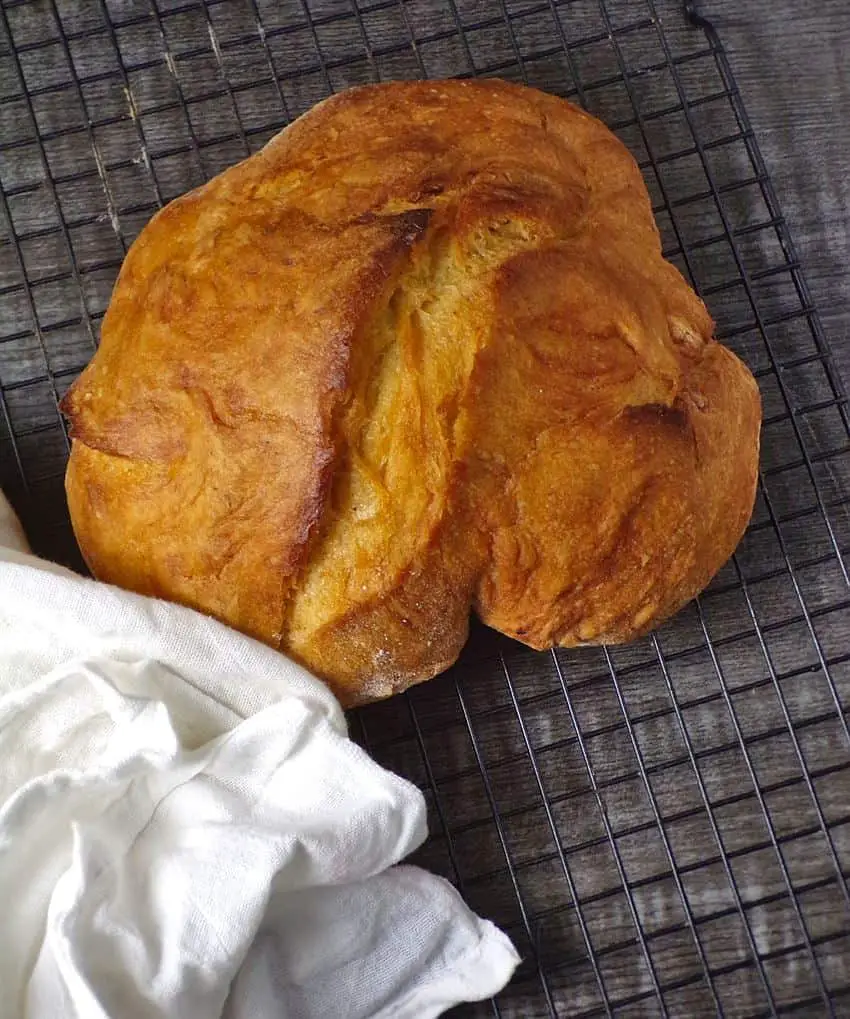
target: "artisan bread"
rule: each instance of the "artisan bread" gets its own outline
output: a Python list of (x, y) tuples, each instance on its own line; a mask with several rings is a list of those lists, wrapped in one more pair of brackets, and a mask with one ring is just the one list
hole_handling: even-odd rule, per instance
[(466, 638), (470, 609), (491, 626), (535, 648), (628, 640), (653, 628), (695, 595), (731, 555), (750, 517), (756, 485), (760, 404), (756, 383), (744, 364), (714, 339), (707, 309), (663, 255), (646, 188), (632, 156), (600, 122), (564, 100), (497, 80), (372, 85), (332, 97), (288, 127), (260, 152), (159, 211), (132, 247), (116, 284), (96, 355), (63, 403), (74, 437), (66, 490), (77, 539), (94, 575), (120, 586), (194, 606), (299, 659), (329, 683), (346, 706), (388, 695), (441, 672), (455, 660)]

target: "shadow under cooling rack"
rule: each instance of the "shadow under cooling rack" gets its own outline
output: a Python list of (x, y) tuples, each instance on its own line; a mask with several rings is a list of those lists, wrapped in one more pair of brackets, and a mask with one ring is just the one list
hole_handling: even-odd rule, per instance
[(56, 403), (92, 354), (114, 279), (128, 246), (158, 207), (259, 148), (286, 123), (335, 90), (364, 82), (397, 78), (492, 75), (529, 83), (578, 102), (608, 123), (631, 149), (644, 172), (667, 253), (705, 298), (724, 341), (746, 360), (758, 378), (764, 403), (762, 468), (754, 520), (736, 555), (701, 598), (653, 636), (627, 647), (537, 654), (476, 626), (459, 665), (428, 685), (352, 716), (353, 732), (379, 760), (420, 785), (430, 808), (432, 833), (418, 860), (456, 883), (472, 906), (508, 929), (525, 959), (516, 979), (496, 1001), (458, 1009), (456, 1014), (515, 1017), (847, 1015), (850, 1011), (850, 595), (846, 559), (850, 543), (850, 438), (847, 410), (812, 301), (717, 33), (672, 0), (219, 0), (212, 2), (26, 0), (2, 3), (0, 36), (0, 483), (16, 505), (39, 553), (82, 568), (69, 526), (61, 482), (69, 443)]

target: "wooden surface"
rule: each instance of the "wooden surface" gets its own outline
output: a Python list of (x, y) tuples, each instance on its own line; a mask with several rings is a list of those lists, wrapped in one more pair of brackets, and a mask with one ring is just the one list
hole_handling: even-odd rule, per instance
[[(376, 78), (493, 73), (578, 99), (617, 129), (643, 166), (667, 252), (702, 291), (724, 337), (757, 371), (764, 401), (763, 482), (752, 526), (735, 557), (702, 597), (653, 636), (626, 648), (538, 655), (477, 628), (459, 666), (409, 695), (354, 715), (353, 732), (385, 763), (421, 786), (429, 806), (431, 835), (418, 860), (455, 881), (472, 906), (509, 929), (525, 958), (520, 974), (498, 1003), (458, 1011), (521, 1018), (583, 1015), (756, 1016), (784, 1004), (813, 1017), (850, 1014), (850, 746), (846, 710), (850, 700), (850, 601), (845, 558), (850, 548), (850, 461), (848, 435), (769, 206), (754, 174), (751, 146), (704, 34), (687, 26), (674, 0), (411, 0), (352, 4), (342, 0), (222, 0), (205, 7), (179, 0), (36, 1), (5, 7), (0, 22), (0, 383), (0, 482), (14, 500), (39, 552), (78, 565), (61, 490), (67, 443), (55, 402), (90, 356), (123, 252), (156, 207), (257, 148), (288, 120), (334, 89)], [(842, 56), (850, 44), (844, 0), (822, 0), (814, 14), (792, 0), (767, 4), (704, 0), (717, 19), (838, 357), (847, 365), (847, 78)]]
[(734, 0), (701, 0), (701, 11), (714, 20), (731, 60), (765, 158), (784, 209), (847, 390), (850, 379), (850, 117), (850, 4), (845, 0), (818, 0), (814, 4), (793, 0), (774, 0), (770, 3)]

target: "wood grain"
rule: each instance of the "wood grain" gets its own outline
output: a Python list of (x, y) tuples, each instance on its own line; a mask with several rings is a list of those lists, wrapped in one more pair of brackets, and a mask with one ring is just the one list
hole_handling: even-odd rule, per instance
[(820, 0), (815, 5), (788, 0), (743, 4), (733, 0), (703, 0), (700, 10), (714, 21), (728, 52), (762, 150), (790, 227), (846, 389), (850, 380), (850, 144), (850, 55), (850, 5), (844, 0)]
[[(12, 496), (39, 552), (78, 565), (61, 486), (67, 447), (55, 403), (90, 356), (123, 252), (158, 206), (255, 150), (289, 120), (335, 89), (379, 78), (497, 74), (580, 100), (617, 130), (642, 165), (667, 251), (704, 293), (721, 335), (758, 373), (765, 409), (762, 449), (763, 484), (751, 527), (735, 557), (701, 597), (653, 636), (628, 647), (536, 655), (477, 626), (458, 666), (432, 683), (352, 717), (354, 732), (382, 762), (420, 785), (429, 805), (431, 835), (418, 861), (455, 881), (472, 906), (507, 927), (525, 958), (520, 973), (498, 1002), (458, 1010), (458, 1014), (526, 1018), (581, 1015), (660, 1016), (684, 1017), (764, 1015), (785, 1004), (806, 1016), (850, 1011), (850, 771), (847, 553), (850, 549), (850, 462), (847, 427), (837, 408), (748, 150), (704, 33), (685, 24), (679, 0), (410, 0), (377, 3), (342, 0), (225, 0), (206, 6), (178, 0), (109, 0), (108, 4), (35, 0), (0, 11), (0, 388), (0, 483)], [(841, 369), (848, 380), (848, 230), (850, 10), (845, 0), (738, 4), (735, 0), (703, 0), (702, 10), (718, 24)]]

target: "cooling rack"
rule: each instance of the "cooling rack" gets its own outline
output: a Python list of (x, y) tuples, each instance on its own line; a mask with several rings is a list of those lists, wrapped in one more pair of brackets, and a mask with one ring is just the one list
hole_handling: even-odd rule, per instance
[(760, 381), (764, 404), (762, 468), (754, 520), (736, 555), (701, 598), (655, 634), (628, 647), (537, 654), (476, 626), (459, 665), (428, 685), (352, 716), (354, 733), (380, 761), (421, 785), (429, 803), (432, 833), (418, 860), (456, 883), (473, 907), (508, 929), (525, 959), (514, 981), (496, 1001), (458, 1008), (456, 1014), (514, 1017), (850, 1015), (850, 735), (846, 713), (850, 694), (850, 435), (847, 412), (818, 318), (721, 41), (693, 5), (666, 0), (213, 0), (206, 3), (157, 0), (7, 0), (0, 21), (0, 481), (20, 511), (37, 552), (81, 568), (68, 522), (61, 482), (69, 443), (56, 403), (89, 358), (122, 256), (155, 208), (257, 149), (286, 123), (334, 90), (377, 79), (489, 75), (524, 81), (579, 102), (610, 125), (635, 153), (646, 178), (668, 255), (708, 301), (722, 339), (745, 358)]

